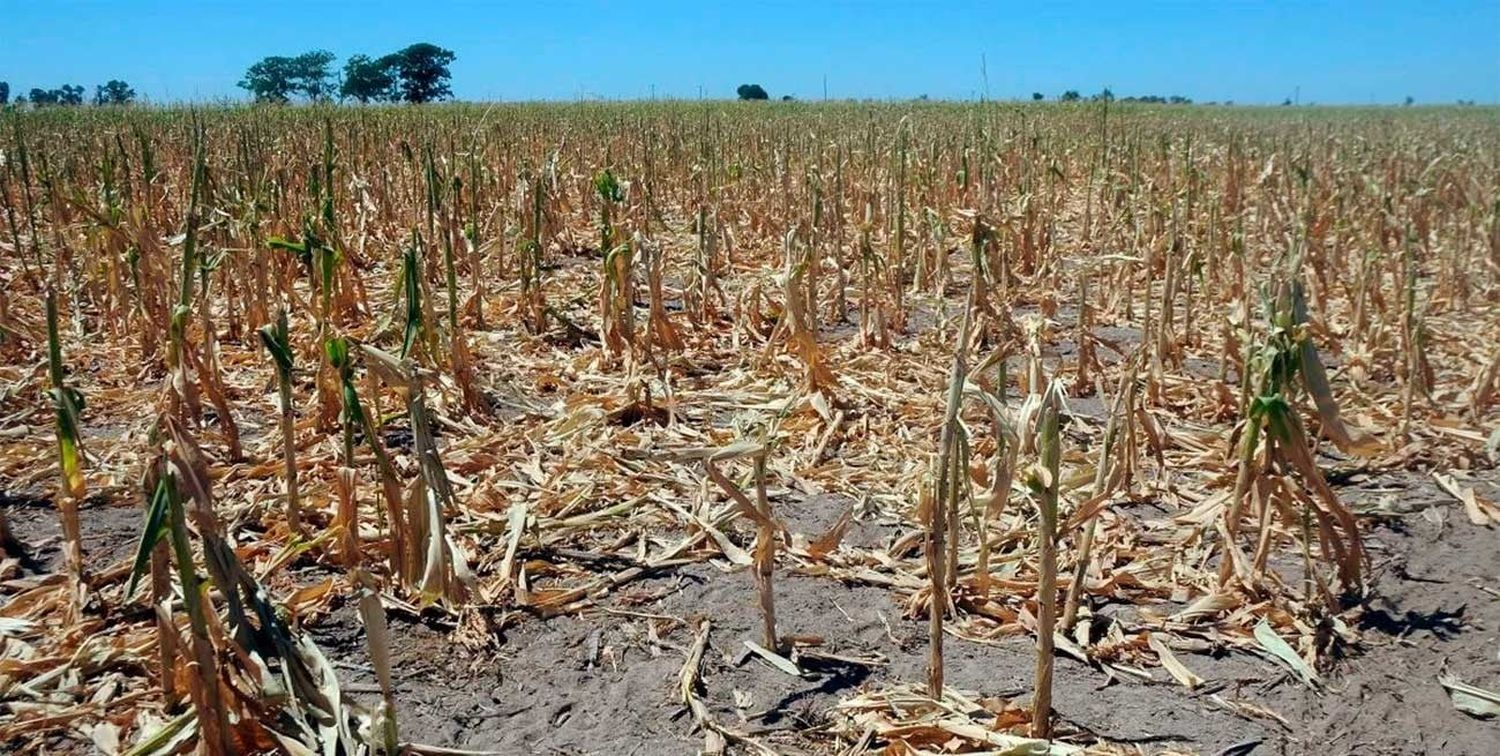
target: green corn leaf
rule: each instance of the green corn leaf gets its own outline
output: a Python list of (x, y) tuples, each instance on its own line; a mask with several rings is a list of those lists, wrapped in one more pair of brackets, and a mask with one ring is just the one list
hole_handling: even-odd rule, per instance
[(597, 174), (594, 179), (594, 187), (601, 198), (607, 202), (619, 202), (624, 199), (623, 192), (620, 185), (609, 169), (605, 169)]
[(1256, 397), (1252, 400), (1250, 410), (1252, 417), (1260, 419), (1271, 435), (1278, 440), (1285, 441), (1290, 439), (1290, 429), (1288, 419), (1292, 410), (1291, 406), (1281, 394), (1275, 394)]
[(319, 242), (313, 247), (317, 251), (320, 280), (325, 291), (329, 291), (329, 285), (334, 279), (340, 258), (338, 251)]
[(60, 468), (65, 491), (69, 496), (80, 497), (84, 491), (84, 480), (78, 451), (80, 442), (79, 420), (84, 403), (83, 395), (65, 384), (58, 325), (56, 292), (49, 290), (46, 298), (49, 370), (52, 387), (47, 393), (52, 400), (55, 408)]
[(404, 359), (410, 352), (422, 328), (422, 316), (419, 261), (417, 251), (421, 238), (417, 235), (403, 256), (402, 276), (406, 302), (406, 321), (400, 357)]
[(60, 387), (63, 383), (63, 372), (58, 323), (57, 298), (55, 291), (48, 290), (46, 300), (46, 311), (48, 338), (48, 348), (49, 370), (52, 384), (56, 387)]
[(188, 322), (192, 312), (190, 306), (178, 304), (174, 306), (171, 315), (171, 327), (180, 331), (185, 327)]
[(289, 330), (285, 311), (281, 311), (276, 323), (263, 326), (258, 332), (261, 341), (276, 363), (278, 370), (284, 380), (289, 378), (293, 369), (293, 355), (290, 347)]
[(142, 532), (132, 568), (126, 594), (127, 598), (133, 597), (140, 577), (144, 574), (148, 568), (152, 552), (162, 536), (166, 533), (166, 520), (169, 500), (167, 488), (168, 480), (164, 475), (159, 482), (148, 505), (145, 525)]
[(329, 338), (325, 343), (325, 354), (333, 367), (341, 372), (341, 378), (348, 364), (349, 355), (347, 340), (341, 337)]
[(270, 326), (265, 326), (260, 329), (259, 334), (263, 344), (276, 363), (279, 371), (284, 375), (289, 375), (292, 370), (292, 355), (284, 343), (279, 340)]
[(274, 249), (279, 249), (292, 252), (298, 256), (304, 263), (310, 262), (309, 252), (306, 244), (302, 242), (298, 242), (280, 237), (270, 237), (267, 241), (268, 246)]

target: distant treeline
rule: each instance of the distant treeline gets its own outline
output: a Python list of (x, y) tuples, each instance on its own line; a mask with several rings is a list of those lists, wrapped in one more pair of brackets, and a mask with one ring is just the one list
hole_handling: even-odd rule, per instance
[[(52, 89), (45, 89), (38, 87), (31, 88), (27, 94), (16, 96), (15, 104), (21, 105), (29, 102), (36, 106), (76, 106), (85, 104), (85, 87), (78, 85), (65, 84), (60, 87)], [(126, 82), (119, 80), (110, 80), (106, 84), (96, 85), (92, 105), (125, 105), (133, 102), (136, 96), (135, 90)], [(11, 88), (8, 82), (0, 81), (0, 107), (11, 103)]]
[(424, 41), (376, 58), (362, 54), (351, 55), (344, 65), (340, 76), (335, 74), (332, 65), (337, 56), (327, 50), (315, 50), (295, 56), (269, 56), (251, 66), (238, 86), (248, 91), (257, 102), (286, 103), (296, 99), (319, 102), (336, 99), (363, 102), (398, 102), (421, 103), (444, 100), (452, 96), (449, 65), (457, 58), (454, 52)]
[[(333, 68), (336, 56), (327, 50), (314, 50), (294, 56), (268, 56), (250, 66), (237, 86), (248, 91), (256, 102), (281, 104), (297, 100), (313, 102), (341, 101), (426, 103), (452, 98), (450, 64), (458, 58), (454, 52), (424, 41), (378, 57), (361, 54), (351, 55), (337, 73)], [(136, 91), (124, 80), (112, 79), (95, 87), (93, 98), (86, 98), (84, 86), (67, 84), (51, 89), (36, 87), (12, 99), (11, 84), (0, 80), (0, 106), (30, 104), (36, 107), (97, 105), (102, 106), (129, 105), (136, 100)], [(1087, 96), (1072, 88), (1052, 98), (1059, 102), (1108, 102), (1173, 105), (1194, 104), (1194, 99), (1179, 95), (1137, 95), (1118, 97), (1108, 88)], [(774, 99), (761, 84), (740, 84), (736, 90), (738, 100), (761, 101)], [(1050, 99), (1041, 92), (1032, 92), (1031, 101), (1041, 102)], [(1235, 105), (1235, 101), (1208, 101), (1205, 105)], [(1457, 106), (1476, 106), (1476, 101), (1459, 99)], [(1280, 105), (1287, 106), (1315, 103), (1296, 103), (1288, 97)], [(1401, 104), (1412, 106), (1416, 101), (1408, 95)], [(784, 94), (779, 100), (795, 101), (794, 95)], [(913, 98), (918, 101), (929, 101), (925, 94)]]
[[(1194, 101), (1189, 98), (1177, 95), (1164, 96), (1154, 95), (1129, 96), (1117, 98), (1109, 88), (1105, 88), (1098, 93), (1088, 97), (1090, 101), (1102, 101), (1106, 102), (1117, 101), (1125, 103), (1178, 104), (1190, 104)], [(1085, 98), (1076, 90), (1069, 89), (1056, 98), (1061, 102), (1076, 102), (1081, 101)], [(1045, 95), (1039, 92), (1033, 92), (1032, 97), (1033, 101), (1041, 101), (1046, 99)]]
[[(337, 75), (331, 67), (337, 56), (325, 50), (315, 50), (295, 56), (269, 56), (250, 66), (238, 86), (248, 91), (256, 102), (287, 103), (297, 98), (318, 103), (335, 99), (363, 102), (399, 102), (422, 103), (451, 98), (449, 65), (457, 58), (454, 52), (424, 41), (378, 57), (359, 54), (351, 56)], [(67, 83), (52, 89), (37, 87), (15, 97), (14, 104), (36, 106), (128, 105), (136, 100), (136, 91), (125, 81), (114, 79), (95, 87), (93, 99), (87, 100), (84, 86)], [(0, 81), (0, 106), (12, 105), (12, 91), (9, 82)]]

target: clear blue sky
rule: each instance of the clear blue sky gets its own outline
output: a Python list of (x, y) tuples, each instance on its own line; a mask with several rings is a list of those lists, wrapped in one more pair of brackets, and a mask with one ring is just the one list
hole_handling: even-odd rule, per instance
[(759, 82), (774, 96), (821, 99), (825, 77), (831, 97), (976, 98), (985, 91), (982, 59), (993, 99), (1077, 89), (1087, 95), (1108, 84), (1116, 94), (1179, 94), (1199, 100), (1277, 103), (1300, 87), (1302, 102), (1390, 104), (1410, 94), (1420, 102), (1500, 101), (1500, 0), (1401, 2), (1008, 2), (597, 2), (281, 1), (204, 2), (0, 0), (0, 77), (16, 92), (71, 83), (92, 87), (112, 77), (128, 80), (142, 95), (161, 102), (244, 96), (235, 85), (245, 68), (262, 56), (325, 48), (343, 58), (354, 53), (380, 54), (420, 40), (454, 49), (453, 91), (461, 99), (645, 98), (650, 96), (731, 97), (738, 83)]

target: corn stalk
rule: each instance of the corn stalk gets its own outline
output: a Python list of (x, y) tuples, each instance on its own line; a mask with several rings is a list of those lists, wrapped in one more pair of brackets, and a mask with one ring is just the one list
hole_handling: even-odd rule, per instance
[(82, 394), (66, 384), (59, 336), (57, 296), (55, 290), (48, 288), (46, 300), (49, 374), (52, 387), (48, 393), (54, 404), (60, 480), (57, 502), (64, 538), (65, 563), (70, 583), (71, 608), (75, 614), (81, 611), (85, 600), (85, 586), (78, 505), (85, 493), (85, 487), (80, 446), (81, 439), (79, 421), (85, 403)]
[(926, 524), (925, 555), (929, 577), (929, 656), (927, 672), (929, 696), (935, 700), (942, 700), (944, 679), (943, 642), (943, 619), (949, 607), (948, 550), (945, 544), (949, 529), (948, 520), (950, 511), (956, 508), (958, 487), (953, 484), (952, 467), (959, 452), (959, 437), (962, 432), (958, 419), (964, 382), (967, 374), (966, 359), (970, 330), (970, 310), (966, 308), (955, 349), (938, 449), (938, 457), (932, 473), (934, 487), (931, 499), (925, 503)]
[[(757, 525), (757, 538), (753, 556), (757, 594), (762, 616), (762, 637), (765, 648), (778, 652), (782, 645), (777, 630), (773, 582), (777, 535), (781, 529), (773, 517), (767, 497), (765, 484), (766, 468), (766, 450), (760, 445), (735, 445), (705, 459), (706, 473), (731, 500), (737, 513)], [(752, 454), (754, 469), (754, 481), (756, 497), (753, 503), (739, 488), (716, 467), (715, 461), (738, 456), (743, 453)]]
[(346, 564), (352, 568), (360, 563), (361, 555), (358, 537), (358, 512), (354, 494), (355, 472), (355, 433), (361, 433), (375, 458), (385, 504), (392, 544), (389, 560), (392, 573), (410, 579), (415, 573), (415, 561), (407, 548), (408, 535), (398, 477), (389, 456), (383, 446), (376, 425), (361, 404), (354, 382), (354, 367), (348, 341), (341, 336), (326, 341), (325, 348), (329, 363), (337, 372), (341, 387), (342, 466), (338, 473), (340, 504), (340, 521), (344, 528), (343, 537)]
[[(338, 687), (336, 674), (315, 645), (289, 627), (262, 584), (245, 568), (214, 513), (207, 460), (191, 436), (169, 415), (163, 415), (156, 428), (162, 447), (146, 476), (150, 499), (127, 590), (131, 595), (148, 566), (156, 580), (163, 546), (170, 544), (170, 560), (175, 564), (189, 626), (192, 657), (188, 679), (202, 750), (215, 756), (242, 753), (246, 744), (265, 740), (266, 734), (291, 753), (353, 753), (356, 747), (352, 735), (351, 718)], [(161, 644), (174, 648), (177, 631), (164, 601), (157, 608), (168, 620), (158, 625)], [(209, 582), (198, 578), (190, 537), (195, 531), (201, 541), (203, 562), (215, 592), (209, 593)], [(225, 622), (217, 621), (210, 595), (223, 599)], [(163, 667), (164, 683), (170, 669)]]
[(409, 574), (416, 578), (416, 586), (424, 603), (441, 599), (453, 606), (461, 606), (472, 589), (474, 581), (462, 552), (452, 540), (444, 515), (444, 508), (456, 508), (457, 504), (434, 438), (426, 398), (425, 379), (420, 368), (369, 345), (359, 345), (367, 364), (387, 386), (394, 387), (406, 402), (420, 474), (407, 497), (406, 524), (411, 530), (405, 540), (414, 550), (402, 561), (409, 564)]
[(280, 410), (280, 423), (283, 442), (283, 466), (287, 500), (286, 509), (288, 526), (293, 533), (299, 534), (303, 532), (299, 499), (295, 431), (295, 409), (293, 403), (291, 382), (294, 368), (294, 354), (291, 347), (287, 316), (284, 309), (279, 311), (275, 323), (264, 325), (258, 332), (263, 345), (275, 362)]
[(1060, 445), (1059, 418), (1061, 410), (1061, 386), (1054, 381), (1043, 396), (1038, 427), (1039, 463), (1032, 468), (1028, 476), (1028, 486), (1038, 500), (1039, 520), (1038, 524), (1037, 649), (1032, 718), (1030, 733), (1032, 737), (1051, 739), (1051, 708), (1054, 655), (1054, 629), (1056, 610), (1056, 537), (1060, 480)]

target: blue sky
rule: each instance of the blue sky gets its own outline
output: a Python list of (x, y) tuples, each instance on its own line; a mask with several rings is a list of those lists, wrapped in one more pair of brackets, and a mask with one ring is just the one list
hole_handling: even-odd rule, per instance
[(76, 82), (91, 87), (110, 78), (125, 78), (143, 95), (162, 102), (244, 96), (235, 85), (245, 68), (262, 56), (325, 48), (344, 58), (354, 53), (380, 54), (416, 41), (431, 41), (456, 51), (452, 88), (460, 99), (540, 99), (682, 97), (731, 97), (738, 83), (759, 82), (774, 96), (821, 99), (825, 80), (830, 97), (976, 98), (986, 90), (995, 99), (1076, 89), (1087, 94), (1109, 85), (1116, 94), (1179, 94), (1199, 100), (1275, 103), (1299, 90), (1304, 103), (1391, 103), (1410, 95), (1420, 102), (1500, 101), (1500, 0), (1404, 2), (1096, 2), (1092, 3), (844, 2), (452, 2), (320, 1), (204, 2), (0, 0), (0, 76), (15, 92)]

